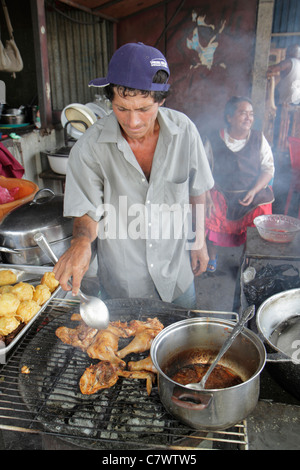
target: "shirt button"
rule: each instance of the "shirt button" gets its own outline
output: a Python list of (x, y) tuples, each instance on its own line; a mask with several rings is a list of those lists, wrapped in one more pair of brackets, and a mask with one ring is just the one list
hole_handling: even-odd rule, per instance
[(145, 182), (147, 180), (144, 178), (142, 178), (142, 182)]
[(147, 200), (147, 204), (150, 204), (151, 201), (149, 200)]
[(152, 264), (150, 264), (150, 267), (153, 268), (155, 266)]
[(149, 244), (149, 248), (152, 248), (153, 245), (151, 244)]

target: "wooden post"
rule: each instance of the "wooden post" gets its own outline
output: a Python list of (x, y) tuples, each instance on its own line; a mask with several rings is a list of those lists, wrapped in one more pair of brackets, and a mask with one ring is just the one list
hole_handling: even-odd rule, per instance
[(34, 41), (37, 77), (38, 96), (38, 100), (40, 115), (42, 129), (52, 128), (52, 112), (51, 93), (50, 80), (48, 56), (46, 28), (45, 9), (44, 0), (31, 0), (31, 9), (33, 24)]

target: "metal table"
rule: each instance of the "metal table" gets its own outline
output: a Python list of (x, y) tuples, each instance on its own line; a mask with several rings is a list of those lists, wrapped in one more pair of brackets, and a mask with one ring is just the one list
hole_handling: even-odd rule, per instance
[(273, 243), (263, 240), (260, 236), (256, 228), (247, 228), (247, 238), (244, 255), (245, 259), (250, 258), (278, 259), (293, 260), (300, 260), (300, 232), (291, 243)]

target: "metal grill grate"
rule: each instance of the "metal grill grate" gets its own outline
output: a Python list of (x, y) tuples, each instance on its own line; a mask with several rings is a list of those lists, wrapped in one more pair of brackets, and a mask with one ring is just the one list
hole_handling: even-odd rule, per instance
[[(86, 367), (93, 361), (82, 351), (64, 344), (55, 336), (55, 330), (62, 325), (74, 327), (74, 322), (70, 321), (71, 314), (78, 312), (78, 303), (60, 299), (53, 299), (39, 320), (29, 331), (7, 360), (0, 371), (0, 429), (52, 435), (78, 446), (93, 449), (125, 450), (130, 449), (163, 449), (192, 450), (204, 448), (247, 450), (248, 445), (246, 421), (224, 431), (213, 432), (195, 431), (180, 423), (167, 413), (160, 401), (156, 385), (148, 397), (144, 380), (129, 380), (122, 378), (112, 387), (90, 396), (83, 396), (78, 387), (79, 380)], [(139, 307), (121, 305), (119, 311), (114, 312), (115, 318), (123, 321), (134, 318), (143, 320), (150, 316), (157, 316), (165, 325), (186, 318), (186, 313), (170, 314), (170, 309), (156, 314), (145, 311)], [(21, 373), (22, 366), (27, 366), (30, 374)]]

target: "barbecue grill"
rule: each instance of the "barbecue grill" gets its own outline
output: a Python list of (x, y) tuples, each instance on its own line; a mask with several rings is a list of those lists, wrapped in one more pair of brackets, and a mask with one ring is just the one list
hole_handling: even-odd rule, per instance
[[(93, 361), (81, 350), (62, 343), (55, 335), (55, 330), (60, 326), (76, 327), (77, 322), (70, 320), (71, 314), (79, 312), (79, 302), (75, 300), (54, 298), (7, 359), (0, 370), (0, 429), (42, 434), (79, 448), (102, 450), (158, 449), (171, 450), (180, 450), (208, 448), (246, 450), (248, 446), (246, 420), (225, 431), (216, 432), (196, 431), (179, 422), (166, 412), (160, 401), (156, 385), (152, 388), (151, 396), (147, 395), (145, 381), (120, 378), (114, 386), (90, 396), (82, 395), (79, 389), (79, 380), (84, 371)], [(165, 325), (199, 314), (182, 310), (174, 310), (174, 305), (140, 299), (129, 300), (111, 300), (107, 302), (112, 320), (129, 321), (133, 319), (142, 320), (155, 316)], [(30, 370), (26, 375), (20, 371), (24, 365)], [(212, 312), (203, 312), (203, 316), (210, 316)], [(120, 348), (125, 345), (124, 340), (120, 339)], [(136, 354), (128, 360), (137, 360)]]

